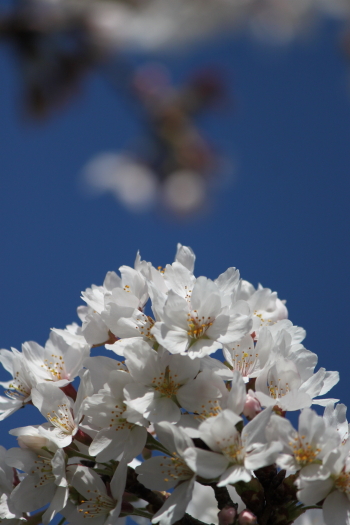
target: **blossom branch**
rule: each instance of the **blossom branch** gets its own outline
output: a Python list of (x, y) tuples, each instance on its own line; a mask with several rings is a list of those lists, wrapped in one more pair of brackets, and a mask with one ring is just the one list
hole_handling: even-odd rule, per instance
[(217, 500), (219, 510), (221, 510), (226, 507), (233, 507), (237, 508), (237, 504), (233, 503), (233, 502), (228, 491), (226, 487), (218, 487), (216, 483), (209, 485), (213, 488), (216, 500)]
[(127, 479), (126, 486), (126, 491), (137, 496), (137, 497), (146, 501), (152, 506), (152, 511), (156, 512), (161, 508), (164, 503), (165, 499), (151, 490), (147, 488), (141, 483), (137, 479), (137, 475), (135, 471), (132, 467), (128, 467)]

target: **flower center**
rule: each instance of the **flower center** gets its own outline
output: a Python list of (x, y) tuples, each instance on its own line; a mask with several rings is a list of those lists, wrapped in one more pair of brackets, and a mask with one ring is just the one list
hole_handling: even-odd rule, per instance
[(203, 403), (200, 407), (200, 412), (199, 414), (195, 416), (197, 420), (198, 419), (203, 421), (208, 418), (217, 416), (222, 410), (218, 400), (216, 399), (214, 400), (208, 400), (204, 405)]
[(267, 387), (270, 395), (274, 400), (282, 397), (292, 390), (300, 388), (301, 382), (300, 376), (295, 364), (291, 361), (280, 357), (275, 364), (270, 369), (267, 376)]
[(285, 384), (281, 383), (281, 379), (277, 379), (279, 380), (270, 380), (268, 386), (268, 390), (269, 388), (270, 395), (273, 399), (277, 399), (282, 397), (286, 395), (290, 390), (289, 384), (285, 382)]
[(288, 444), (292, 447), (294, 456), (297, 462), (303, 467), (310, 463), (313, 463), (321, 451), (321, 449), (311, 444), (308, 441), (304, 441), (306, 437), (305, 435), (298, 435)]
[(258, 313), (258, 312), (256, 309), (253, 313), (258, 319), (259, 317), (260, 322), (260, 326), (269, 326), (275, 323), (276, 322), (271, 319), (264, 319), (262, 313)]
[(41, 366), (42, 368), (46, 368), (47, 371), (52, 375), (54, 380), (58, 380), (62, 379), (62, 375), (64, 372), (64, 361), (62, 356), (58, 356), (54, 354), (52, 354), (53, 361), (48, 361), (48, 359), (45, 359), (43, 364)]
[(42, 456), (38, 456), (38, 460), (34, 461), (34, 464), (31, 471), (31, 474), (35, 474), (39, 476), (39, 481), (34, 487), (36, 488), (55, 481), (55, 478), (52, 472), (52, 467), (51, 460)]
[(141, 312), (140, 316), (137, 320), (140, 324), (140, 326), (135, 325), (135, 328), (140, 331), (139, 332), (141, 336), (146, 337), (150, 339), (155, 340), (155, 339), (151, 331), (153, 327), (155, 322), (153, 318), (149, 316), (147, 316)]
[(125, 404), (121, 402), (120, 404), (115, 405), (115, 409), (110, 411), (111, 417), (109, 427), (115, 427), (116, 432), (117, 431), (125, 429), (125, 428), (130, 430), (132, 429), (134, 425), (133, 424), (128, 422), (126, 418), (122, 416), (127, 408)]
[(177, 395), (177, 392), (180, 386), (179, 384), (174, 381), (170, 375), (169, 370), (167, 366), (165, 372), (161, 372), (160, 377), (154, 377), (151, 384), (153, 388), (163, 396), (170, 398)]
[(14, 376), (13, 380), (9, 385), (10, 390), (6, 390), (5, 393), (9, 398), (22, 401), (30, 395), (31, 390), (27, 383), (21, 375), (19, 371), (17, 371)]
[[(78, 512), (83, 514), (83, 518), (93, 518), (97, 517), (101, 515), (108, 514), (116, 506), (116, 502), (111, 498), (108, 495), (102, 494), (95, 490), (92, 497), (87, 500), (82, 500), (81, 504), (78, 508)], [(90, 492), (90, 490), (87, 491)]]
[(239, 435), (231, 437), (232, 442), (222, 447), (224, 441), (216, 443), (221, 447), (222, 452), (227, 459), (232, 463), (237, 464), (243, 464), (244, 460), (244, 448), (242, 445), (241, 440)]
[(241, 345), (237, 344), (236, 347), (232, 347), (231, 357), (232, 359), (232, 365), (233, 369), (239, 371), (243, 377), (249, 376), (255, 368), (257, 361), (258, 357), (258, 353), (253, 353), (253, 340), (252, 342), (252, 346), (242, 350), (238, 347)]
[(335, 487), (341, 492), (345, 493), (349, 495), (350, 493), (350, 473), (344, 471), (336, 478), (335, 483)]
[(160, 463), (160, 466), (165, 468), (160, 472), (165, 475), (164, 480), (167, 483), (170, 477), (175, 480), (188, 479), (186, 478), (192, 477), (193, 473), (189, 468), (182, 458), (181, 459), (175, 451), (170, 458), (164, 455), (164, 463)]
[(187, 314), (188, 318), (187, 320), (188, 324), (188, 328), (189, 328), (187, 332), (190, 338), (198, 339), (204, 335), (207, 330), (213, 323), (213, 319), (210, 317), (205, 318), (204, 316), (200, 317), (198, 315), (197, 310), (194, 310), (192, 314), (189, 313)]
[(75, 429), (75, 424), (73, 420), (70, 408), (65, 404), (58, 405), (57, 413), (55, 410), (47, 414), (47, 418), (51, 424), (60, 430), (62, 435), (72, 434)]

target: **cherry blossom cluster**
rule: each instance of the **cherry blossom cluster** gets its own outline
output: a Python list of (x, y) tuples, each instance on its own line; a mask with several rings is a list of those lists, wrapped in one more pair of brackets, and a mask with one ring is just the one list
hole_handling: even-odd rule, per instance
[[(128, 516), (141, 525), (148, 523), (198, 525), (204, 523), (289, 525), (310, 508), (322, 509), (325, 525), (350, 524), (350, 444), (345, 406), (323, 396), (340, 380), (338, 373), (320, 368), (315, 372), (318, 357), (302, 345), (306, 332), (291, 322), (284, 302), (272, 291), (259, 285), (257, 289), (241, 278), (238, 269), (231, 267), (214, 280), (194, 275), (195, 256), (191, 249), (179, 244), (174, 263), (157, 268), (137, 255), (134, 267), (121, 266), (118, 273), (108, 272), (102, 286), (93, 285), (81, 294), (86, 306), (77, 307), (81, 324), (72, 324), (63, 329), (53, 329), (45, 347), (33, 342), (24, 343), (21, 350), (0, 350), (0, 362), (13, 378), (2, 384), (6, 392), (0, 398), (0, 420), (31, 403), (37, 408), (45, 420), (42, 424), (13, 429), (10, 433), (17, 437), (18, 446), (7, 451), (0, 447), (0, 523), (18, 525), (22, 522), (47, 525), (58, 515), (69, 524), (113, 525)], [(290, 411), (300, 411), (298, 430), (294, 428), (285, 415)], [(91, 355), (91, 349), (104, 345), (112, 357)], [(323, 417), (310, 408), (313, 404), (325, 407)]]

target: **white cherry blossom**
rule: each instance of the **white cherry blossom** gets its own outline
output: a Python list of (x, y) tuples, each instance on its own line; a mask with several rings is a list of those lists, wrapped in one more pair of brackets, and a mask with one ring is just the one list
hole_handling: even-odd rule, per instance
[(139, 340), (125, 350), (126, 364), (134, 382), (130, 382), (125, 387), (126, 404), (131, 408), (139, 412), (152, 422), (168, 421), (175, 423), (179, 421), (181, 416), (180, 406), (182, 399), (182, 391), (185, 385), (190, 385), (198, 374), (200, 365), (199, 359), (193, 360), (185, 356), (177, 355), (171, 355), (167, 352), (160, 353), (148, 347), (147, 343)]
[(340, 437), (341, 442), (344, 444), (346, 443), (349, 437), (349, 424), (346, 418), (347, 407), (343, 404), (339, 403), (335, 406), (330, 402), (325, 408), (324, 412), (323, 417), (327, 425), (328, 426), (336, 430)]
[(133, 384), (133, 380), (128, 373), (121, 371), (115, 371), (110, 373), (109, 377), (103, 388), (96, 394), (85, 399), (84, 404), (83, 411), (89, 422), (100, 428), (93, 440), (89, 448), (89, 454), (96, 457), (97, 461), (102, 462), (123, 457), (124, 460), (129, 461), (141, 453), (146, 443), (147, 433), (145, 426), (148, 426), (148, 421), (142, 418), (139, 413), (127, 407), (124, 400), (123, 390), (129, 383)]
[(19, 481), (18, 476), (18, 472), (7, 464), (5, 460), (7, 452), (4, 447), (0, 446), (0, 522), (9, 525), (20, 525), (21, 521), (25, 521), (25, 519), (22, 512), (16, 510), (13, 504), (10, 500), (11, 493)]
[(233, 369), (239, 371), (245, 381), (248, 382), (251, 377), (255, 377), (260, 370), (259, 356), (259, 352), (261, 344), (261, 339), (255, 344), (252, 336), (248, 334), (238, 341), (229, 345), (224, 345), (223, 349), (223, 353), (226, 360)]
[(84, 367), (88, 369), (89, 371), (91, 383), (93, 387), (93, 393), (97, 393), (101, 389), (105, 386), (104, 385), (108, 380), (109, 374), (115, 371), (120, 370), (126, 371), (126, 367), (125, 364), (118, 360), (110, 358), (106, 356), (94, 356), (92, 357), (88, 357), (84, 362)]
[(272, 292), (269, 288), (263, 288), (260, 284), (256, 290), (253, 285), (248, 282), (243, 280), (240, 287), (237, 297), (237, 299), (242, 299), (248, 302), (249, 305), (253, 314), (253, 331), (256, 332), (263, 326), (269, 326), (288, 317), (288, 311), (285, 305), (285, 301), (281, 301), (278, 297), (276, 292)]
[(313, 403), (323, 405), (338, 401), (330, 399), (314, 399), (328, 392), (339, 380), (339, 373), (326, 371), (323, 367), (314, 374), (314, 369), (317, 363), (317, 355), (304, 348), (302, 344), (293, 344), (293, 331), (287, 330), (282, 330), (275, 341), (271, 332), (270, 328), (263, 328), (261, 334), (262, 345), (259, 354), (259, 361), (262, 368), (258, 373), (255, 385), (256, 394), (262, 406), (277, 405), (283, 410), (296, 410), (308, 407)]
[(157, 341), (172, 353), (180, 353), (192, 358), (203, 357), (212, 353), (225, 344), (239, 340), (251, 330), (250, 310), (246, 302), (240, 301), (234, 303), (231, 307), (227, 307), (222, 299), (222, 295), (217, 285), (212, 281), (201, 276), (196, 281), (189, 301), (171, 290), (169, 291), (167, 300), (161, 315), (162, 321), (155, 324), (152, 331)]
[(121, 461), (110, 482), (110, 493), (108, 494), (106, 486), (96, 472), (90, 468), (78, 465), (68, 467), (68, 474), (70, 483), (79, 493), (83, 498), (77, 507), (72, 510), (66, 517), (69, 523), (73, 525), (85, 525), (87, 518), (90, 525), (116, 525), (121, 510), (122, 502), (122, 496), (125, 488), (127, 464)]
[[(52, 332), (53, 332), (62, 337), (65, 342), (69, 345), (74, 347), (77, 345), (84, 348), (87, 346), (87, 342), (82, 332), (82, 328), (76, 323), (71, 323), (73, 324), (67, 325), (65, 329), (60, 329), (52, 328)], [(90, 310), (87, 306), (86, 309)], [(83, 318), (86, 316), (82, 316)]]
[[(50, 503), (42, 518), (43, 525), (47, 525), (54, 517), (58, 513), (65, 507), (68, 497), (68, 484), (66, 478), (66, 467), (67, 457), (62, 449), (58, 449), (53, 442), (48, 443), (46, 438), (41, 436), (39, 431), (36, 439), (38, 443), (49, 445), (39, 449), (33, 450), (29, 448), (13, 448), (8, 451), (6, 455), (6, 463), (11, 466), (23, 471), (28, 474), (15, 488), (11, 494), (10, 500), (15, 509), (19, 512), (29, 512), (34, 511)], [(29, 444), (30, 440), (25, 441)]]
[[(183, 430), (169, 423), (164, 422), (155, 425), (155, 430), (160, 441), (169, 451), (170, 457), (164, 456), (157, 456), (146, 461), (136, 469), (139, 481), (152, 490), (164, 490), (174, 488), (173, 492), (153, 518), (152, 523), (161, 523), (161, 525), (171, 525), (180, 519), (184, 514), (192, 496), (196, 474), (196, 467), (193, 454), (195, 449), (193, 442)], [(218, 474), (218, 468), (213, 464), (210, 452), (202, 451), (202, 461), (207, 460), (210, 464), (215, 478)]]
[[(227, 405), (229, 397), (229, 393), (223, 380), (215, 371), (206, 369), (198, 375), (195, 380), (183, 386), (180, 393), (178, 395), (178, 399), (182, 407), (194, 415), (183, 415), (180, 424), (186, 427), (190, 425), (194, 432), (198, 427), (200, 422), (210, 417), (214, 417), (220, 413)], [(197, 437), (196, 431), (194, 436)]]
[[(152, 309), (154, 317), (147, 315), (143, 312), (143, 305), (134, 300), (132, 295), (128, 297), (128, 301), (113, 300), (113, 292), (111, 297), (107, 297), (105, 302), (106, 306), (101, 315), (103, 320), (113, 334), (121, 338), (129, 338), (140, 337), (144, 339), (150, 340), (153, 345), (154, 339), (152, 332), (152, 328), (155, 322), (160, 320), (158, 311), (163, 308), (166, 300), (166, 296), (169, 290), (174, 291), (183, 297), (189, 297), (195, 281), (193, 274), (194, 263), (195, 257), (191, 249), (178, 244), (175, 260), (172, 265), (167, 265), (163, 270), (160, 266), (157, 270), (149, 263), (139, 260), (135, 266), (147, 280), (148, 292), (152, 299)], [(106, 346), (117, 353), (120, 349), (120, 345), (115, 344)]]
[[(68, 325), (65, 330), (53, 329), (45, 347), (33, 342), (23, 343), (22, 352), (0, 349), (0, 362), (14, 379), (3, 383), (7, 395), (0, 398), (0, 421), (28, 403), (40, 412), (47, 422), (13, 429), (10, 434), (17, 437), (19, 447), (7, 452), (0, 447), (0, 521), (13, 525), (41, 518), (41, 507), (48, 505), (41, 520), (46, 525), (60, 512), (72, 525), (125, 525), (125, 515), (130, 514), (138, 525), (145, 525), (149, 522), (172, 525), (189, 512), (199, 519), (224, 525), (224, 519), (253, 520), (249, 494), (257, 490), (257, 499), (267, 495), (263, 475), (276, 476), (275, 464), (296, 474), (283, 481), (281, 471), (276, 478), (284, 491), (297, 478), (298, 500), (305, 505), (322, 504), (325, 525), (350, 525), (350, 439), (345, 405), (334, 406), (335, 399), (319, 399), (339, 381), (339, 374), (321, 368), (315, 373), (317, 355), (304, 347), (305, 330), (288, 321), (285, 304), (269, 289), (242, 281), (238, 270), (231, 266), (214, 280), (194, 276), (195, 257), (191, 248), (178, 244), (174, 263), (157, 268), (137, 255), (133, 268), (121, 265), (120, 274), (108, 272), (102, 286), (92, 286), (82, 293), (87, 306), (77, 308), (82, 325)], [(228, 513), (213, 517), (222, 494), (227, 498), (226, 486), (234, 502), (240, 501), (232, 486), (236, 484), (248, 509), (238, 513), (228, 500)], [(275, 510), (296, 515), (303, 510), (294, 496), (289, 502), (273, 502)], [(297, 431), (286, 418), (276, 415), (301, 409)], [(90, 354), (91, 347), (103, 345), (114, 352), (110, 357)], [(312, 403), (326, 407), (322, 418), (309, 408)], [(139, 486), (132, 470), (136, 466), (139, 481), (147, 487)], [(71, 382), (80, 381), (78, 390)], [(38, 517), (27, 514), (38, 511)], [(253, 471), (266, 468), (261, 474)]]
[[(121, 278), (114, 272), (108, 272), (104, 281), (103, 286), (93, 286), (82, 292), (82, 297), (90, 309), (85, 314), (82, 329), (82, 333), (90, 345), (99, 345), (109, 341), (111, 337), (109, 328), (102, 317), (102, 315), (109, 304), (111, 309), (113, 304), (118, 311), (117, 318), (119, 318), (120, 309), (126, 308), (124, 316), (128, 317), (128, 309), (143, 309), (148, 299), (147, 281), (138, 269), (125, 266), (120, 267)], [(138, 254), (135, 263), (135, 267), (142, 267)], [(114, 339), (119, 336), (112, 331), (114, 335)]]
[(327, 454), (339, 446), (340, 442), (340, 437), (335, 428), (328, 427), (324, 418), (317, 415), (315, 411), (305, 408), (301, 413), (299, 417), (299, 427), (297, 432), (290, 422), (291, 421), (277, 415), (272, 415), (267, 427), (266, 433), (269, 440), (273, 441), (278, 440), (283, 446), (283, 450), (276, 461), (280, 468), (295, 471), (301, 470), (308, 465), (314, 463), (320, 463)]
[[(223, 486), (241, 481), (249, 482), (252, 476), (251, 471), (273, 463), (282, 448), (281, 444), (275, 441), (269, 443), (265, 435), (265, 428), (271, 416), (271, 408), (263, 411), (244, 427), (241, 434), (235, 426), (241, 419), (236, 413), (229, 409), (225, 409), (217, 417), (208, 419), (200, 425), (199, 430), (201, 438), (213, 452), (213, 456), (216, 456), (216, 466), (221, 468), (218, 486)], [(202, 464), (203, 451), (198, 448), (196, 461), (197, 473), (203, 477), (216, 478), (207, 466)]]
[(82, 378), (75, 403), (58, 388), (53, 383), (40, 383), (32, 392), (33, 403), (47, 420), (48, 422), (40, 427), (43, 434), (53, 441), (58, 447), (63, 448), (69, 446), (79, 429), (79, 424), (82, 418), (82, 403), (87, 396), (93, 393), (93, 388), (90, 381), (89, 372), (86, 370)]
[(29, 369), (27, 361), (22, 353), (12, 347), (12, 352), (5, 349), (0, 350), (0, 361), (4, 368), (12, 375), (12, 380), (5, 382), (1, 382), (0, 385), (7, 389), (5, 391), (6, 397), (0, 395), (0, 421), (6, 418), (19, 409), (31, 401), (31, 392), (36, 383), (36, 379)]
[(55, 382), (57, 387), (61, 387), (66, 385), (77, 377), (83, 365), (84, 360), (90, 355), (90, 347), (86, 344), (83, 346), (75, 343), (69, 344), (60, 336), (52, 332), (44, 348), (33, 341), (24, 343), (22, 347), (23, 354), (27, 362), (28, 367), (38, 383), (49, 381)]
[(304, 468), (297, 481), (298, 492), (297, 495), (299, 500), (306, 505), (313, 505), (323, 500), (323, 518), (326, 525), (342, 524), (346, 525), (350, 525), (350, 461), (349, 454), (350, 444), (348, 441), (345, 445), (341, 446), (330, 452), (323, 462), (322, 466), (316, 465), (310, 465)]
[(323, 395), (329, 391), (339, 380), (339, 376), (337, 372), (328, 372), (323, 368), (319, 369), (317, 373), (313, 375), (306, 380), (303, 380), (301, 366), (298, 367), (299, 362), (293, 362), (292, 360), (281, 357), (270, 367), (266, 366), (256, 380), (256, 395), (262, 406), (272, 406), (277, 405), (284, 411), (288, 410), (292, 411), (308, 407), (312, 404), (326, 405), (330, 402), (335, 402), (338, 400), (330, 399), (315, 399), (318, 395)]

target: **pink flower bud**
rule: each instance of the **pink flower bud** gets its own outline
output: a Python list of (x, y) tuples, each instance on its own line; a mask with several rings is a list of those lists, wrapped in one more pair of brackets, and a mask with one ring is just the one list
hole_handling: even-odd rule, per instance
[(249, 510), (245, 509), (240, 514), (238, 518), (238, 521), (239, 525), (257, 525), (257, 519), (255, 515), (251, 512)]
[(243, 411), (244, 416), (248, 419), (251, 420), (258, 414), (261, 412), (261, 406), (259, 401), (255, 395), (254, 391), (250, 390), (249, 391), (247, 395), (246, 400)]
[(219, 525), (233, 525), (234, 522), (237, 515), (237, 511), (235, 507), (229, 506), (225, 506), (218, 514), (218, 519)]

